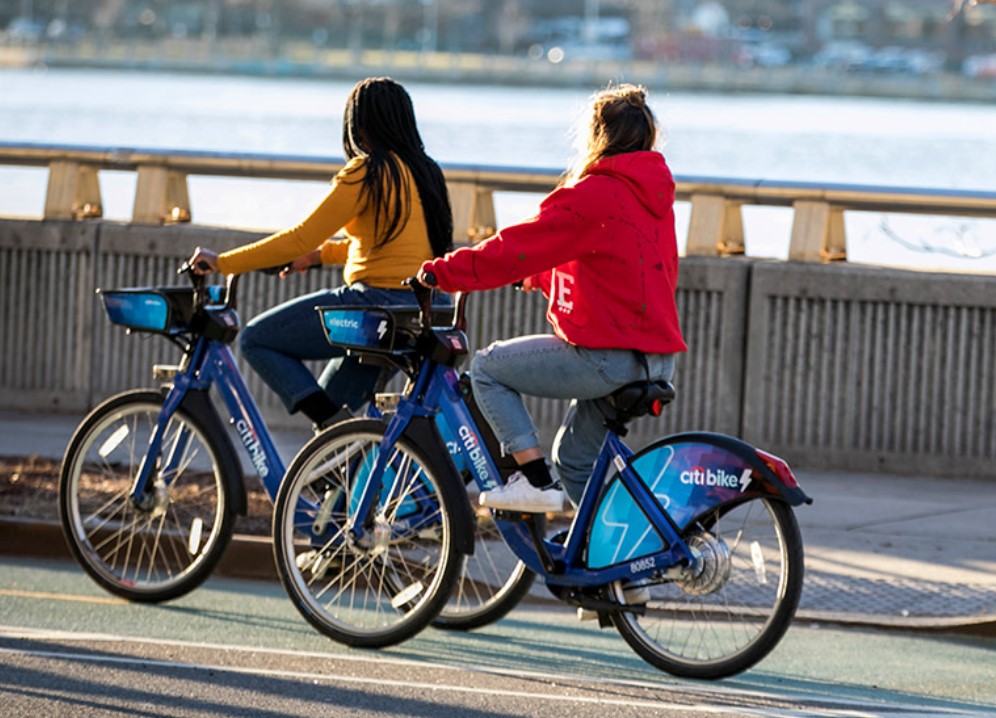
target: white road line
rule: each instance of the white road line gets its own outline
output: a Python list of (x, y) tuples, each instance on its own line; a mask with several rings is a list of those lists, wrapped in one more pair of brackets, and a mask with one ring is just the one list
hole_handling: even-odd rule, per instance
[[(398, 687), (469, 694), (499, 695), (567, 703), (582, 703), (623, 707), (692, 710), (718, 715), (751, 716), (778, 718), (921, 718), (945, 716), (952, 718), (981, 718), (988, 714), (936, 708), (918, 710), (899, 704), (869, 704), (851, 700), (823, 700), (800, 696), (784, 696), (717, 686), (681, 686), (682, 690), (731, 698), (772, 699), (797, 701), (806, 706), (800, 710), (744, 707), (721, 707), (699, 704), (614, 699), (589, 696), (566, 696), (562, 694), (471, 687), (460, 685), (346, 676), (262, 668), (202, 664), (97, 654), (34, 650), (0, 647), (0, 654), (29, 656), (122, 665), (150, 665), (181, 670), (197, 670), (297, 679), (317, 682)], [(195, 642), (163, 640), (98, 633), (84, 633), (0, 626), (0, 638), (130, 643), (235, 652), (317, 658), (322, 660), (382, 664), (496, 675), (548, 683), (582, 683), (618, 687), (665, 689), (668, 685), (644, 681), (588, 678), (584, 676), (461, 666), (380, 656), (366, 656)], [(835, 707), (826, 707), (831, 701)]]
[(46, 592), (29, 591), (25, 591), (13, 589), (0, 589), (0, 596), (7, 596), (12, 597), (77, 602), (91, 603), (107, 605), (129, 605), (130, 602), (122, 598), (111, 597), (107, 596), (88, 596), (69, 594), (58, 594)]

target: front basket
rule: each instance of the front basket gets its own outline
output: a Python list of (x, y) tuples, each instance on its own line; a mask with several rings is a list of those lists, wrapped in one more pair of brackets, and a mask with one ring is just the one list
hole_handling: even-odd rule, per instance
[(388, 352), (413, 345), (418, 328), (406, 322), (399, 328), (395, 313), (384, 308), (367, 306), (363, 307), (336, 306), (334, 307), (317, 307), (327, 339), (331, 345), (352, 349), (360, 349), (378, 352)]
[(134, 288), (98, 290), (109, 319), (113, 323), (132, 330), (165, 334), (176, 334), (187, 330), (193, 313), (193, 289), (189, 287), (161, 287), (157, 288)]

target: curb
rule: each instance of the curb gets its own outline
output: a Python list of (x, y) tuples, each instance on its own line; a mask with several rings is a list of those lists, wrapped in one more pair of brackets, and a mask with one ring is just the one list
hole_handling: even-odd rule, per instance
[[(815, 623), (889, 630), (963, 634), (989, 638), (996, 637), (996, 615), (914, 617), (905, 617), (799, 609), (794, 619), (796, 623)], [(0, 555), (73, 561), (59, 522), (6, 518), (0, 518)], [(270, 537), (235, 534), (214, 573), (224, 577), (275, 582), (279, 580), (274, 562)], [(559, 604), (526, 596), (530, 603)]]
[[(0, 555), (61, 560), (74, 560), (66, 543), (60, 523), (52, 521), (42, 521), (11, 518), (0, 518)], [(270, 538), (235, 534), (214, 572), (227, 577), (260, 580), (278, 580), (272, 552), (272, 544)]]

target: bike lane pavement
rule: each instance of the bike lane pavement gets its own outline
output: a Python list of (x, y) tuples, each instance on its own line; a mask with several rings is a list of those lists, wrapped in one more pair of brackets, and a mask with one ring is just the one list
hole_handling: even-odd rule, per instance
[[(996, 635), (996, 520), (996, 482), (976, 479), (837, 472), (797, 468), (796, 477), (815, 503), (795, 510), (804, 538), (807, 572), (797, 620)], [(82, 416), (0, 410), (0, 457), (37, 457), (58, 460)], [(9, 519), (0, 506), (0, 552), (14, 555), (69, 556), (57, 525)], [(262, 578), (273, 577), (271, 547), (266, 538), (237, 536), (218, 570), (229, 575)], [(280, 453), (287, 463), (309, 435), (306, 430), (274, 432)], [(530, 594), (534, 601), (553, 601), (544, 587), (538, 584)]]

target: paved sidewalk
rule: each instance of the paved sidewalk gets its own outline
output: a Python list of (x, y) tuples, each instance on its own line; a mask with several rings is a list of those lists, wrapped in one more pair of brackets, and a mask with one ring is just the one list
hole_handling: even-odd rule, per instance
[[(814, 499), (813, 505), (799, 507), (796, 512), (803, 533), (807, 564), (806, 581), (798, 617), (802, 620), (829, 621), (903, 628), (968, 631), (996, 636), (996, 476), (990, 481), (947, 478), (830, 472), (801, 469), (796, 474), (805, 491)], [(0, 456), (36, 455), (47, 458), (60, 457), (80, 417), (0, 411)], [(51, 546), (53, 551), (65, 551), (56, 527), (36, 535), (37, 528), (0, 521), (0, 553), (16, 550), (15, 545)], [(226, 556), (227, 569), (236, 573), (248, 566), (271, 566), (269, 542), (261, 538), (237, 540)], [(287, 462), (307, 437), (307, 433), (289, 432), (277, 435), (278, 448)], [(543, 586), (533, 590), (538, 598), (549, 597)]]

